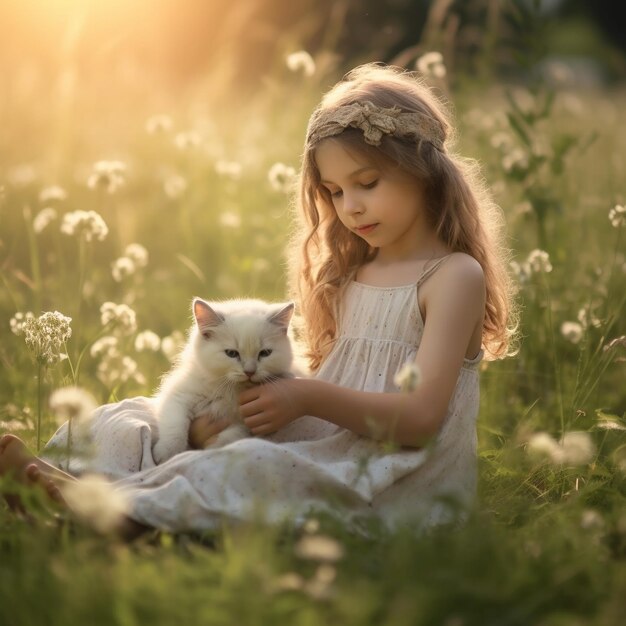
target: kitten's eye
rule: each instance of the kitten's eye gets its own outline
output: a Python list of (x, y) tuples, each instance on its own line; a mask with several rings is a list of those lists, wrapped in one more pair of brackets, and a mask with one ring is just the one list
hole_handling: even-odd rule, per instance
[(261, 350), (258, 355), (259, 357), (260, 358), (267, 357), (272, 354), (272, 350), (270, 349), (263, 349), (265, 350)]
[(238, 351), (230, 349), (227, 349), (223, 352), (230, 358), (237, 358), (238, 360), (239, 356), (240, 356)]

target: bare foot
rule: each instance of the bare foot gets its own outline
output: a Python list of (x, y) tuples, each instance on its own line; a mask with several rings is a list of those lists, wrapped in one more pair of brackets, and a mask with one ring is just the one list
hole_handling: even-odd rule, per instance
[[(51, 465), (30, 452), (22, 440), (14, 435), (7, 434), (0, 437), (0, 476), (12, 475), (15, 480), (21, 484), (34, 486), (42, 489), (52, 502), (65, 508), (69, 509), (62, 495), (61, 488), (64, 482), (72, 482), (78, 479)], [(124, 516), (114, 534), (125, 540), (131, 540), (141, 535), (149, 528), (128, 517)], [(3, 494), (3, 496), (13, 511), (24, 513), (24, 508), (20, 499), (16, 494)]]

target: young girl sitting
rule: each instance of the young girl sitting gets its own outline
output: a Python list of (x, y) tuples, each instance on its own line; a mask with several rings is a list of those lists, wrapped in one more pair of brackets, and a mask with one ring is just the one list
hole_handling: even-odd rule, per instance
[[(299, 225), (291, 247), (291, 287), (303, 320), (303, 336), (315, 377), (287, 379), (251, 388), (240, 395), (241, 414), (254, 436), (218, 449), (184, 452), (155, 467), (150, 453), (153, 418), (146, 399), (138, 398), (103, 407), (94, 414), (92, 430), (97, 452), (90, 469), (106, 474), (130, 495), (129, 519), (144, 525), (173, 531), (213, 529), (223, 518), (241, 520), (261, 514), (269, 523), (285, 519), (303, 520), (312, 509), (337, 510), (347, 516), (377, 513), (391, 528), (407, 522), (420, 529), (451, 520), (472, 503), (476, 485), (476, 424), (479, 402), (478, 365), (485, 352), (491, 359), (506, 356), (510, 338), (510, 290), (500, 232), (500, 215), (479, 184), (471, 166), (448, 150), (451, 128), (442, 107), (429, 89), (411, 74), (376, 64), (355, 68), (325, 96), (309, 121), (300, 178)], [(42, 485), (57, 499), (59, 481), (71, 479), (30, 455), (17, 438), (7, 435), (0, 441), (0, 473), (11, 469)], [(198, 448), (223, 426), (201, 416), (192, 424), (190, 442)]]

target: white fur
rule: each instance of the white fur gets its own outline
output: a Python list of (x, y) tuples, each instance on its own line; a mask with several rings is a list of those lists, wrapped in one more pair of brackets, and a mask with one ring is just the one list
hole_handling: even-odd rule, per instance
[[(191, 419), (208, 412), (216, 419), (227, 418), (233, 423), (219, 434), (215, 445), (220, 446), (250, 435), (239, 415), (238, 396), (243, 389), (277, 377), (291, 375), (293, 353), (288, 328), (294, 307), (293, 303), (271, 304), (258, 300), (233, 300), (217, 303), (209, 303), (196, 298), (192, 306), (196, 323), (190, 331), (188, 341), (177, 363), (163, 379), (156, 397), (156, 414), (159, 425), (159, 438), (153, 449), (154, 460), (159, 463), (188, 448), (188, 435)], [(227, 350), (238, 351), (239, 359), (226, 355)], [(272, 350), (271, 354), (263, 356), (262, 350)]]

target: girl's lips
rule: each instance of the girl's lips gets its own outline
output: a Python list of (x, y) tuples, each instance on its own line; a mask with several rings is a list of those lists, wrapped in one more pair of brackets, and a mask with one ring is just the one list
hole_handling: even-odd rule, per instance
[(356, 227), (355, 229), (358, 234), (363, 235), (371, 233), (378, 225), (377, 223), (373, 223), (375, 224), (363, 225), (365, 226)]

